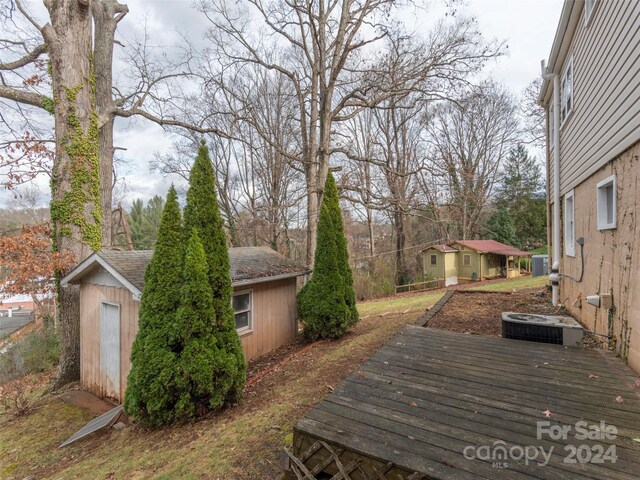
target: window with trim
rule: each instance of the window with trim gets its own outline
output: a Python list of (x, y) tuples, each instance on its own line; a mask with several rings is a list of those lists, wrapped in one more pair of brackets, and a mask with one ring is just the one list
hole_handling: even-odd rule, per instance
[(564, 236), (565, 254), (569, 256), (575, 256), (575, 219), (574, 196), (574, 192), (572, 191), (564, 196)]
[(588, 24), (591, 14), (596, 3), (596, 0), (585, 0), (584, 13), (584, 21), (585, 25)]
[(598, 230), (612, 229), (616, 228), (616, 176), (612, 175), (597, 184), (597, 220)]
[(467, 254), (464, 254), (463, 257), (463, 266), (470, 266), (471, 264), (471, 255)]
[(239, 292), (233, 295), (232, 302), (235, 316), (236, 328), (239, 331), (250, 330), (252, 327), (252, 291), (246, 291), (244, 292)]
[(431, 254), (430, 257), (430, 265), (433, 266), (437, 265), (437, 255), (433, 254)]
[(573, 59), (571, 56), (562, 76), (561, 85), (561, 124), (565, 120), (571, 111), (573, 106)]

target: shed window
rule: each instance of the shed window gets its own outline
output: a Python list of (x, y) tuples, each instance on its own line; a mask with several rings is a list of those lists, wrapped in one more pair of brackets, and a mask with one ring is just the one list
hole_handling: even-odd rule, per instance
[(244, 292), (240, 292), (233, 295), (232, 301), (235, 317), (236, 325), (236, 329), (240, 331), (252, 329), (252, 291), (246, 291)]
[(574, 194), (573, 191), (565, 195), (564, 206), (564, 234), (565, 254), (569, 256), (575, 256), (575, 224), (574, 201)]
[(469, 254), (464, 254), (463, 257), (463, 266), (470, 266), (471, 264), (471, 255)]
[(564, 121), (572, 110), (573, 102), (573, 59), (571, 56), (562, 77), (561, 86), (561, 122), (565, 122)]
[(616, 228), (616, 179), (615, 175), (612, 175), (597, 184), (597, 220), (598, 230), (612, 229)]
[(437, 255), (435, 254), (431, 254), (430, 257), (430, 265), (434, 266), (437, 265)]

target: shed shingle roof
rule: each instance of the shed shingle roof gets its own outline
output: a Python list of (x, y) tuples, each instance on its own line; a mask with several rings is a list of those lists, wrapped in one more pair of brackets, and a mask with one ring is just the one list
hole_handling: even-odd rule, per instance
[[(268, 247), (236, 247), (229, 249), (230, 263), (230, 274), (233, 285), (244, 285), (273, 279), (297, 276), (308, 273), (308, 269), (301, 265)], [(83, 262), (66, 276), (62, 283), (74, 283), (90, 270), (90, 264), (95, 262), (102, 263), (94, 257), (98, 256), (134, 287), (141, 292), (144, 286), (144, 272), (151, 259), (153, 251), (149, 250), (137, 251), (126, 251), (108, 250), (96, 253)]]

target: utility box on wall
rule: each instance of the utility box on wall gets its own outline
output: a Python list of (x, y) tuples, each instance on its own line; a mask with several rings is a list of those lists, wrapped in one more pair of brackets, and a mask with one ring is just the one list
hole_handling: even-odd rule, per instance
[(532, 276), (543, 276), (548, 274), (548, 259), (549, 259), (548, 255), (532, 255)]

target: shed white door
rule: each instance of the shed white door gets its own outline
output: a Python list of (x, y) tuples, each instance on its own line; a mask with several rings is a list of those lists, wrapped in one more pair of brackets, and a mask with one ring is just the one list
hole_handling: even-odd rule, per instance
[(105, 395), (111, 397), (120, 399), (120, 305), (103, 302), (101, 303), (100, 318), (100, 375)]

